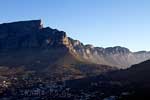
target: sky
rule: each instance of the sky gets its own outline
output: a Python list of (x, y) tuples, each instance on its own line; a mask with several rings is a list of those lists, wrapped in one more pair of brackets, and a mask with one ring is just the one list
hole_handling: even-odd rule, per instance
[(17, 21), (28, 20), (41, 19), (45, 27), (49, 26), (52, 28), (61, 30), (66, 32), (68, 36), (73, 38), (79, 40), (85, 44), (92, 44), (98, 47), (104, 47), (121, 46), (129, 48), (132, 51), (136, 51), (145, 50), (150, 51), (150, 45), (149, 47), (150, 39), (150, 0), (0, 0), (0, 23), (3, 23)]

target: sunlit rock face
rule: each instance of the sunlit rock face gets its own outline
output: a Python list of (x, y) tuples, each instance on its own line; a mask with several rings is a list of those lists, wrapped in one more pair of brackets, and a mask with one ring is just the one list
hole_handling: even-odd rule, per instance
[(127, 68), (134, 64), (136, 64), (144, 61), (150, 59), (150, 52), (143, 51), (137, 52), (132, 52), (127, 48), (118, 46), (114, 47), (103, 48), (101, 47), (95, 47), (91, 45), (85, 45), (79, 41), (78, 40), (74, 40), (70, 38), (69, 39), (71, 42), (73, 46), (73, 47), (75, 50), (82, 58), (87, 60), (87, 61), (99, 64), (101, 64), (113, 66), (117, 66), (119, 68)]

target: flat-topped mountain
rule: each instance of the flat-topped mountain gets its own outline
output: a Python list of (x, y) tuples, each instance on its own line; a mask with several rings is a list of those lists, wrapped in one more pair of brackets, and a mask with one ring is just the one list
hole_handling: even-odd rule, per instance
[[(88, 62), (83, 59), (77, 54), (65, 32), (57, 30), (58, 29), (52, 29), (48, 27), (43, 27), (41, 20), (33, 20), (29, 21), (21, 21), (17, 22), (0, 24), (0, 63), (1, 69), (5, 69), (9, 68), (11, 70), (12, 68), (16, 68), (16, 70), (22, 68), (22, 70), (38, 72), (39, 73), (46, 74), (49, 76), (54, 78), (65, 79), (84, 77), (88, 75), (94, 75), (102, 73), (107, 71), (117, 69), (106, 65), (101, 65)], [(4, 74), (8, 75), (10, 71), (7, 74), (7, 72)]]
[(1, 66), (14, 67), (18, 66), (17, 67), (21, 66), (28, 69), (32, 70), (36, 70), (44, 72), (48, 72), (60, 74), (68, 77), (81, 76), (91, 75), (116, 69), (116, 67), (121, 68), (126, 68), (132, 65), (146, 60), (150, 58), (150, 52), (143, 52), (145, 51), (137, 52), (132, 52), (128, 49), (120, 46), (104, 48), (100, 47), (95, 47), (91, 45), (85, 45), (79, 41), (68, 37), (64, 31), (60, 31), (56, 29), (53, 29), (49, 27), (43, 27), (41, 20), (31, 20), (29, 21), (21, 21), (17, 22), (7, 23), (0, 24), (0, 64)]
[(69, 45), (68, 43), (68, 39), (65, 32), (56, 30), (57, 29), (52, 29), (48, 27), (44, 28), (42, 24), (41, 25), (41, 20), (32, 20), (30, 21), (23, 21), (11, 23), (8, 23), (0, 24), (0, 46), (1, 50), (6, 49), (14, 49), (31, 48), (41, 48), (53, 46), (55, 47), (58, 46), (65, 46)]

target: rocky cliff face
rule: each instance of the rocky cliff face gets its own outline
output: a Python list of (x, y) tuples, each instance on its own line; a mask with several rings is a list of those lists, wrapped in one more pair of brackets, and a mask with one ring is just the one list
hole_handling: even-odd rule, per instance
[(41, 23), (41, 20), (32, 20), (30, 21), (23, 21), (19, 22), (9, 23), (0, 24), (0, 48), (1, 50), (14, 49), (34, 48), (40, 48), (57, 47), (68, 47), (69, 45), (68, 39), (65, 32), (56, 30), (57, 29), (52, 29), (48, 27), (46, 28), (43, 27)]
[(101, 64), (113, 66), (117, 66), (119, 68), (127, 68), (134, 64), (136, 64), (144, 61), (150, 59), (150, 52), (142, 51), (136, 52), (132, 52), (128, 49), (124, 47), (120, 47), (120, 46), (104, 48), (100, 47), (95, 47), (91, 45), (85, 45), (79, 41), (78, 40), (74, 40), (70, 38), (69, 39), (71, 42), (75, 51), (84, 59), (88, 60), (87, 61), (99, 64)]
[(132, 52), (128, 49), (120, 46), (104, 48), (100, 47), (95, 47), (91, 45), (85, 45), (79, 41), (78, 40), (74, 40), (71, 38), (67, 37), (66, 33), (62, 31), (60, 31), (56, 29), (52, 29), (48, 27), (43, 27), (41, 20), (32, 20), (30, 21), (24, 21), (9, 23), (0, 24), (0, 51), (7, 51), (33, 49), (47, 49), (51, 48), (56, 49), (60, 48), (60, 51), (64, 51), (62, 50), (68, 51), (75, 56), (76, 56), (86, 62), (90, 62), (92, 63), (108, 65), (112, 66), (116, 66), (120, 68), (126, 68), (134, 64), (150, 59), (150, 52)]

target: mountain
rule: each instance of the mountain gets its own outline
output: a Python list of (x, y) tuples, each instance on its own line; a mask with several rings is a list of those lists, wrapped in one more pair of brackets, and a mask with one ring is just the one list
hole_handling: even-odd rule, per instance
[(135, 52), (131, 52), (128, 48), (118, 46), (114, 47), (103, 48), (101, 47), (95, 47), (91, 45), (85, 45), (79, 41), (78, 40), (74, 40), (70, 38), (69, 39), (71, 42), (73, 46), (73, 47), (78, 54), (79, 54), (81, 58), (85, 59), (94, 63), (107, 65), (112, 66), (117, 66), (119, 68), (127, 68), (134, 64), (136, 64), (146, 60), (150, 59), (150, 52), (144, 51)]
[[(100, 99), (103, 98), (111, 98), (109, 99), (112, 100), (111, 97), (115, 97), (116, 99), (113, 100), (142, 100), (144, 98), (150, 98), (150, 76), (150, 60), (148, 60), (141, 63), (133, 65), (130, 68), (118, 70), (102, 74), (102, 75), (95, 76), (78, 79), (73, 80), (69, 80), (66, 82), (67, 86), (71, 88), (73, 90), (77, 90), (80, 94), (80, 91), (84, 91), (84, 93), (89, 93), (90, 91), (90, 94), (95, 93), (94, 97), (99, 97), (101, 98), (97, 100), (103, 100), (105, 99)], [(98, 99), (94, 99), (96, 100)]]
[(91, 45), (85, 45), (79, 41), (68, 37), (64, 31), (60, 31), (56, 29), (53, 29), (49, 27), (43, 27), (42, 21), (40, 20), (31, 20), (27, 21), (21, 21), (17, 22), (7, 23), (0, 24), (0, 65), (3, 69), (3, 67), (16, 68), (22, 68), (25, 70), (30, 70), (48, 74), (50, 76), (54, 76), (69, 78), (77, 78), (84, 77), (90, 75), (95, 75), (112, 70), (116, 70), (118, 68), (126, 68), (133, 64), (141, 62), (150, 58), (150, 52), (143, 51), (137, 52), (132, 52), (128, 49), (120, 46), (104, 48), (100, 47), (95, 47)]
[[(113, 87), (113, 85), (112, 84), (113, 84), (117, 85), (118, 83), (119, 90), (115, 91), (116, 92), (120, 90), (121, 91), (123, 92), (121, 93), (129, 93), (125, 95), (121, 95), (119, 100), (142, 100), (144, 98), (148, 98), (149, 100), (150, 96), (149, 97), (150, 93), (150, 79), (149, 81), (150, 77), (150, 60), (148, 60), (141, 63), (137, 64), (136, 64), (132, 66), (129, 68), (122, 70), (112, 72), (105, 74), (105, 77), (104, 78), (108, 80), (109, 83), (112, 83), (110, 86)], [(114, 93), (113, 91), (112, 93)]]
[[(64, 31), (60, 31), (49, 27), (44, 27), (41, 20), (31, 20), (27, 21), (21, 21), (17, 22), (7, 23), (0, 24), (0, 77), (1, 93), (7, 93), (5, 94), (1, 94), (6, 96), (10, 93), (15, 94), (14, 98), (19, 96), (18, 92), (13, 92), (16, 91), (20, 88), (21, 92), (23, 90), (42, 88), (42, 84), (48, 87), (44, 88), (46, 90), (53, 87), (53, 82), (65, 82), (65, 88), (60, 88), (64, 90), (68, 90), (68, 86), (70, 88), (69, 92), (75, 96), (79, 96), (83, 97), (82, 94), (85, 94), (85, 98), (87, 95), (91, 95), (91, 98), (94, 96), (100, 99), (93, 99), (91, 100), (102, 100), (102, 98), (114, 95), (121, 97), (124, 91), (130, 92), (136, 95), (143, 92), (143, 94), (148, 93), (147, 90), (150, 90), (150, 73), (149, 75), (150, 70), (149, 65), (150, 67), (150, 52), (144, 51), (135, 52), (131, 52), (128, 48), (118, 46), (105, 48), (99, 47), (95, 47), (89, 44), (85, 45), (79, 41), (68, 37)], [(58, 87), (60, 86), (54, 86), (54, 88)]]
[[(24, 71), (30, 71), (34, 72), (43, 73), (51, 77), (61, 78), (65, 79), (76, 78), (84, 77), (88, 75), (96, 75), (107, 71), (117, 69), (106, 65), (95, 64), (90, 62), (85, 61), (85, 59), (82, 59), (75, 51), (74, 47), (73, 47), (71, 42), (67, 36), (65, 32), (57, 30), (58, 29), (52, 29), (48, 27), (43, 27), (41, 20), (31, 20), (29, 21), (23, 21), (8, 23), (0, 24), (0, 63), (1, 69), (9, 68), (10, 69), (14, 69), (14, 68), (18, 69), (23, 68), (15, 73), (20, 73)], [(10, 72), (6, 72), (6, 76), (8, 73)]]

